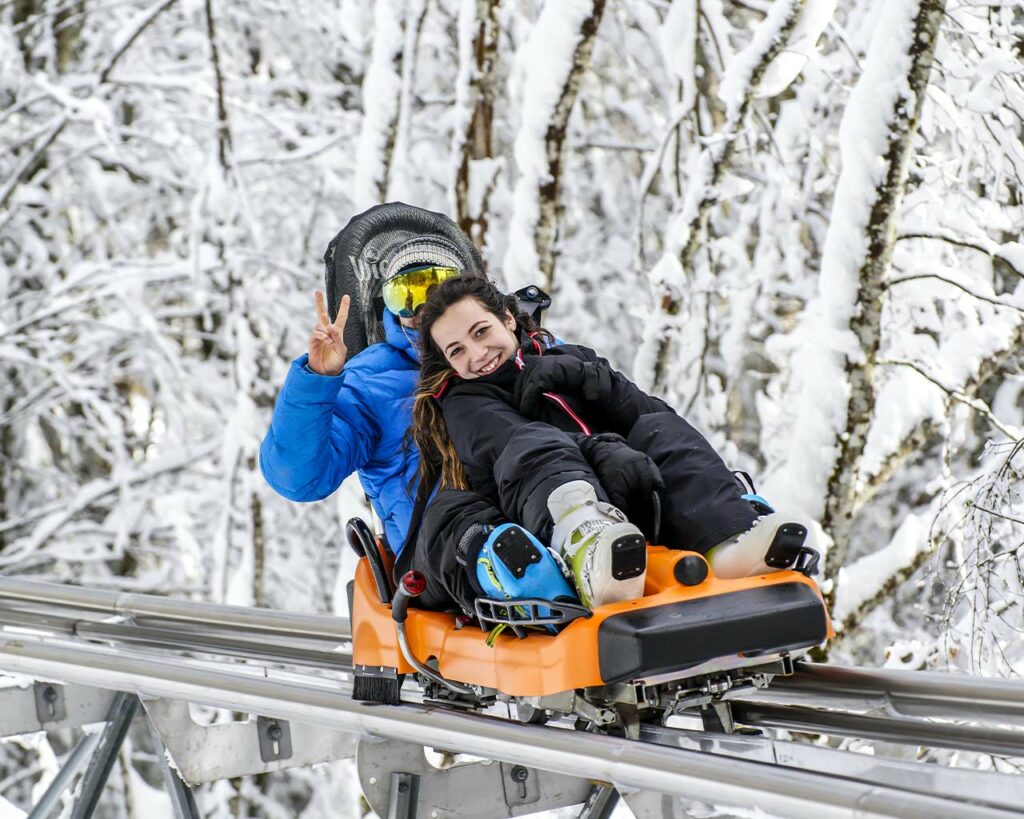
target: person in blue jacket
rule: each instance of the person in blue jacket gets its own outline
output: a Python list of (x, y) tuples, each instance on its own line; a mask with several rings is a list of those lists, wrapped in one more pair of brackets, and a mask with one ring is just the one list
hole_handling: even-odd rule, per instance
[(292, 501), (316, 501), (330, 496), (350, 474), (357, 471), (362, 487), (383, 525), (388, 543), (400, 550), (409, 526), (413, 503), (409, 486), (414, 482), (419, 456), (405, 444), (413, 389), (419, 376), (414, 333), (387, 310), (381, 315), (386, 341), (369, 346), (349, 361), (342, 337), (350, 308), (350, 296), (343, 297), (335, 320), (329, 319), (323, 293), (316, 291), (317, 324), (311, 334), (308, 353), (293, 361), (277, 400), (271, 424), (260, 450), (260, 467), (271, 488)]
[[(482, 276), (482, 258), (468, 237), (447, 216), (400, 203), (387, 203), (355, 216), (329, 245), (324, 258), (326, 293), (316, 292), (316, 324), (309, 338), (308, 351), (292, 363), (275, 404), (271, 423), (260, 450), (260, 468), (271, 488), (292, 501), (309, 502), (327, 498), (354, 471), (383, 526), (386, 542), (396, 556), (396, 576), (411, 567), (423, 569), (430, 581), (419, 603), (428, 608), (449, 608), (456, 604), (469, 613), (478, 596), (505, 596), (506, 588), (483, 588), (457, 566), (441, 565), (446, 555), (476, 553), (514, 526), (487, 501), (471, 492), (443, 490), (436, 494), (420, 520), (415, 520), (419, 453), (409, 434), (413, 398), (419, 374), (416, 309), (425, 301), (428, 287), (455, 276)], [(546, 548), (528, 533), (514, 529), (543, 553), (542, 572), (531, 571), (529, 587), (515, 592), (550, 598), (572, 593)]]

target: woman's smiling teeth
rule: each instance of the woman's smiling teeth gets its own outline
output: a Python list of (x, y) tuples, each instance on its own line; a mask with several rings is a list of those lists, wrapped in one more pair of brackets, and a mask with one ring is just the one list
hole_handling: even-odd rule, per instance
[(478, 369), (478, 373), (484, 375), (489, 374), (497, 368), (500, 360), (500, 354), (497, 355), (484, 365)]

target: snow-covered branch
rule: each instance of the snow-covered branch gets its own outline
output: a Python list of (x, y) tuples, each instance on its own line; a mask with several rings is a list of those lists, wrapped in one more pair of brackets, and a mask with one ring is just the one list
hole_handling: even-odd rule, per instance
[(1024, 245), (1018, 242), (1009, 242), (1002, 244), (990, 241), (976, 240), (967, 239), (942, 232), (909, 231), (900, 233), (897, 237), (897, 241), (915, 239), (932, 239), (960, 247), (975, 250), (992, 258), (999, 258), (1008, 265), (1018, 277), (1024, 278)]
[(903, 276), (884, 282), (883, 289), (887, 290), (894, 285), (924, 280), (933, 280), (941, 282), (957, 289), (973, 298), (1000, 308), (1013, 310), (1020, 313), (1024, 313), (1024, 308), (1017, 305), (995, 297), (979, 293), (967, 286), (944, 276), (933, 273), (924, 273)]
[[(761, 81), (772, 62), (783, 50), (796, 28), (806, 0), (777, 0), (758, 29), (750, 45), (730, 62), (722, 82), (721, 92), (726, 104), (726, 119), (719, 132), (708, 140), (709, 146), (701, 154), (687, 182), (686, 198), (679, 216), (673, 219), (672, 227), (682, 235), (671, 244), (679, 247), (677, 263), (672, 265), (675, 275), (664, 280), (655, 299), (662, 324), (666, 326), (683, 308), (685, 284), (677, 278), (691, 278), (696, 255), (706, 238), (706, 227), (711, 210), (719, 201), (721, 183), (732, 161), (750, 107), (758, 93)], [(669, 359), (675, 349), (672, 333), (655, 331), (652, 335), (657, 350), (653, 353), (653, 389), (659, 393), (665, 390)], [(651, 357), (651, 352), (641, 351), (640, 356)]]
[(1009, 438), (1013, 439), (1019, 435), (1020, 431), (1006, 425), (998, 419), (984, 402), (957, 389), (946, 386), (916, 361), (879, 358), (875, 361), (878, 366), (900, 366), (909, 368), (938, 388), (948, 396), (949, 400), (958, 402), (968, 407), (985, 418), (997, 429)]
[[(67, 109), (56, 117), (46, 133), (17, 167), (16, 171), (6, 180), (0, 191), (0, 210), (4, 209), (19, 184), (41, 167), (40, 160), (71, 120), (71, 112)], [(86, 98), (95, 94), (100, 86), (106, 83), (112, 71), (131, 46), (162, 12), (174, 4), (177, 0), (159, 0), (148, 9), (139, 14), (135, 20), (128, 26), (120, 41), (106, 61), (98, 70), (96, 80)], [(1, 231), (9, 221), (11, 214), (0, 222)]]
[(503, 268), (506, 281), (512, 290), (533, 282), (535, 276), (540, 275), (547, 290), (552, 290), (555, 262), (555, 244), (559, 226), (561, 179), (564, 146), (569, 118), (577, 96), (582, 76), (586, 72), (606, 0), (559, 0), (545, 4), (526, 44), (518, 51), (517, 70), (521, 76), (520, 109), (521, 122), (514, 147), (516, 167), (519, 177), (515, 187), (514, 208), (509, 227), (509, 238)]

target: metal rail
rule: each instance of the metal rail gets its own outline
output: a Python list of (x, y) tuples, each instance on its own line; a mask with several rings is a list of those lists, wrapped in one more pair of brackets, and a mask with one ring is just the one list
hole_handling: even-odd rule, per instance
[(832, 817), (893, 817), (931, 819), (938, 814), (962, 817), (1010, 817), (1017, 812), (964, 800), (952, 800), (890, 785), (858, 781), (740, 759), (719, 757), (593, 734), (517, 724), (487, 716), (466, 714), (424, 706), (381, 707), (355, 702), (334, 691), (310, 685), (283, 682), (226, 670), (213, 670), (185, 661), (170, 662), (120, 649), (116, 651), (97, 646), (75, 646), (37, 640), (0, 638), (0, 668), (33, 676), (210, 705), (436, 747), (458, 748), (462, 752), (562, 773), (685, 798), (695, 797), (717, 804), (750, 807), (790, 817), (816, 819)]
[(1010, 776), (995, 772), (922, 763), (824, 747), (818, 744), (776, 740), (764, 735), (735, 734), (719, 734), (647, 724), (641, 724), (640, 741), (721, 755), (755, 760), (785, 767), (799, 768), (837, 776), (881, 783), (915, 791), (962, 799), (965, 794), (974, 794), (979, 801), (1017, 810), (1024, 804), (1024, 777)]
[[(986, 679), (937, 672), (877, 671), (802, 663), (793, 677), (776, 677), (770, 688), (730, 692), (736, 717), (743, 723), (758, 726), (1018, 756), (1024, 756), (1024, 732), (1012, 729), (1024, 726), (1024, 682)], [(320, 615), (304, 615), (100, 590), (0, 577), (0, 623), (53, 634), (159, 650), (231, 656), (257, 662), (350, 672), (351, 653), (336, 650), (348, 633), (348, 620)], [(113, 615), (129, 622), (104, 622)], [(943, 723), (925, 721), (922, 717), (949, 720)], [(996, 722), (991, 726), (964, 723)]]
[[(1024, 756), (1024, 732), (1000, 727), (967, 725), (952, 722), (938, 723), (919, 719), (833, 711), (794, 705), (779, 705), (733, 701), (733, 715), (738, 722), (748, 725), (935, 747), (944, 747), (993, 754)], [(262, 642), (257, 635), (245, 635), (246, 639), (239, 639), (236, 632), (227, 631), (227, 636), (200, 631), (181, 633), (166, 628), (142, 627), (133, 625), (69, 621), (55, 633), (91, 640), (144, 648), (233, 657), (285, 666), (301, 666), (345, 673), (352, 671), (351, 654)], [(783, 690), (779, 698), (828, 705), (851, 705), (846, 699), (832, 691), (801, 685), (797, 697), (786, 685), (788, 678), (777, 678)], [(1003, 682), (967, 678), (975, 689), (990, 688), (999, 692), (1006, 707), (993, 714), (1006, 723), (1016, 716), (1018, 702), (1008, 699), (1009, 692), (1024, 697), (1024, 687)], [(773, 699), (773, 690), (740, 692), (738, 699)], [(968, 713), (972, 700), (954, 699), (963, 714)], [(944, 713), (953, 706), (936, 699), (936, 710)], [(992, 716), (994, 696), (990, 696), (984, 716)], [(14, 622), (30, 624), (32, 615), (25, 615)], [(852, 705), (864, 706), (865, 702), (857, 698)], [(0, 625), (10, 618), (0, 615)]]
[[(332, 666), (335, 653), (344, 663), (351, 660), (336, 649), (338, 643), (350, 641), (350, 622), (345, 618), (271, 611), (266, 609), (224, 605), (13, 578), (0, 577), (0, 624), (6, 622), (46, 628), (54, 633), (89, 635), (90, 639), (120, 640), (174, 649), (177, 641), (158, 630), (188, 632), (188, 642), (205, 642), (212, 650), (219, 640), (227, 641), (216, 649), (238, 656), (317, 666), (321, 660)], [(736, 698), (775, 705), (795, 705), (913, 717), (986, 719), (1013, 725), (1024, 725), (1024, 684), (1018, 681), (981, 679), (964, 675), (930, 672), (860, 669), (802, 663), (793, 677), (777, 677), (768, 689), (740, 695)], [(116, 615), (142, 629), (150, 627), (159, 631), (127, 631), (127, 624), (98, 624), (97, 619)], [(276, 653), (270, 646), (288, 649)]]
[(348, 618), (274, 611), (266, 609), (215, 604), (150, 595), (93, 589), (77, 586), (26, 580), (19, 578), (0, 577), (0, 601), (40, 605), (62, 609), (79, 610), (132, 618), (153, 618), (161, 621), (188, 622), (252, 632), (268, 632), (290, 637), (312, 637), (336, 640), (342, 642), (351, 640), (351, 630)]
[(255, 662), (302, 666), (349, 673), (352, 669), (351, 650), (338, 650), (330, 641), (304, 637), (282, 638), (281, 634), (233, 630), (195, 624), (146, 619), (146, 625), (107, 622), (91, 619), (79, 619), (75, 616), (56, 616), (0, 606), (0, 629), (14, 627), (36, 634), (80, 638), (96, 642), (131, 645), (161, 650), (234, 657)]
[(793, 677), (777, 677), (769, 688), (743, 695), (738, 698), (779, 705), (797, 705), (863, 712), (877, 712), (898, 716), (962, 719), (966, 717), (1024, 726), (1024, 680), (980, 678), (958, 673), (893, 670), (874, 670), (805, 663), (800, 663)]
[(244, 640), (203, 633), (179, 633), (165, 628), (145, 627), (131, 625), (82, 623), (76, 626), (75, 634), (84, 639), (196, 653), (214, 654), (252, 660), (311, 667), (344, 672), (352, 672), (351, 652), (332, 652), (308, 648), (260, 643), (255, 640)]
[(733, 703), (733, 716), (738, 723), (756, 726), (916, 745), (974, 751), (981, 753), (1024, 757), (1024, 731), (993, 727), (933, 722), (920, 719), (881, 717), (794, 706), (780, 706)]

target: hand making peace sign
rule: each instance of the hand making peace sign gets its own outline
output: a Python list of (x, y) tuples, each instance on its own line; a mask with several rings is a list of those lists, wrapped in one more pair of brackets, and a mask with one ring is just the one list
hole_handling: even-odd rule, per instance
[(347, 357), (347, 349), (344, 342), (343, 334), (350, 307), (350, 297), (346, 295), (342, 297), (334, 323), (330, 321), (323, 293), (318, 290), (315, 294), (318, 323), (312, 332), (309, 342), (309, 355), (308, 364), (311, 369), (320, 374), (333, 376), (341, 372)]

